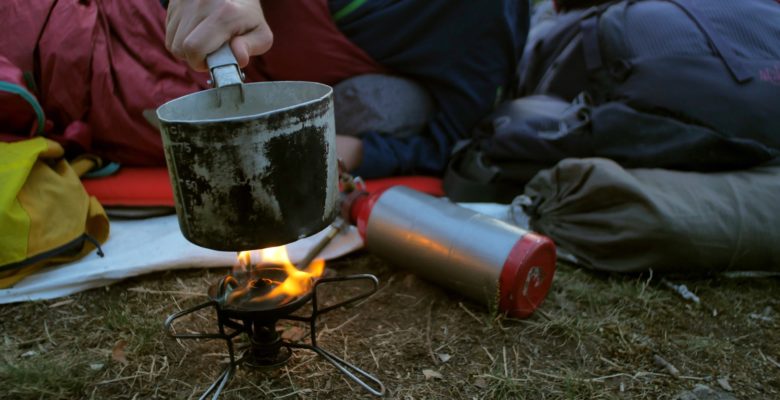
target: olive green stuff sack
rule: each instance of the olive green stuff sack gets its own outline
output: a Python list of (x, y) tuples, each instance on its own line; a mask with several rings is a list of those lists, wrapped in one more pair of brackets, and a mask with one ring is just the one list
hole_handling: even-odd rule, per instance
[(562, 160), (553, 168), (541, 171), (525, 187), (523, 210), (530, 216), (530, 228), (552, 238), (558, 246), (573, 254), (579, 264), (593, 269), (616, 272), (638, 272), (652, 269), (657, 272), (696, 273), (729, 270), (780, 270), (780, 165), (768, 165), (740, 171), (709, 173), (682, 172), (658, 169), (625, 169), (613, 161), (599, 158)]

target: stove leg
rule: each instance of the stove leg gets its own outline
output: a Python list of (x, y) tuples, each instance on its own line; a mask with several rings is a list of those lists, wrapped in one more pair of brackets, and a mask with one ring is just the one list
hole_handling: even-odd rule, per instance
[[(385, 393), (386, 389), (382, 382), (372, 375), (365, 371), (320, 347), (303, 344), (291, 344), (292, 347), (305, 348), (313, 351), (321, 356), (344, 374), (373, 395), (382, 397)], [(367, 380), (370, 384), (366, 383)]]
[(235, 365), (232, 361), (222, 372), (217, 379), (201, 396), (198, 400), (204, 400), (213, 392), (212, 400), (217, 400), (226, 385), (230, 380), (234, 374), (235, 370)]

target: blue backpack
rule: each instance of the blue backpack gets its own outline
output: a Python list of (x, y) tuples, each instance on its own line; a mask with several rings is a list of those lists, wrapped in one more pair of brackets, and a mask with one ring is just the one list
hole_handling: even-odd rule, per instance
[(503, 104), (475, 129), (473, 141), (457, 149), (445, 177), (445, 192), (458, 201), (508, 201), (521, 192), (524, 184), (537, 172), (569, 157), (602, 157), (611, 159), (626, 167), (659, 168), (693, 171), (737, 170), (769, 162), (780, 157), (780, 2), (773, 0), (622, 0), (560, 15), (545, 35), (530, 43), (519, 68), (519, 82), (515, 99)]

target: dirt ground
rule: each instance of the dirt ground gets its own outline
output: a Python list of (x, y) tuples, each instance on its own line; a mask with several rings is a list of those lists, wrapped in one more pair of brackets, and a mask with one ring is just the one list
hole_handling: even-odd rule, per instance
[[(560, 265), (550, 294), (538, 312), (526, 320), (512, 320), (492, 315), (487, 308), (444, 290), (364, 253), (328, 263), (329, 275), (373, 273), (381, 280), (378, 293), (352, 307), (336, 309), (320, 317), (317, 343), (378, 377), (387, 387), (387, 398), (402, 399), (673, 399), (699, 385), (706, 385), (725, 399), (780, 399), (780, 280), (716, 276), (689, 280), (667, 276), (672, 282), (685, 284), (702, 300), (700, 305), (687, 301), (660, 283), (658, 276), (615, 276), (598, 274)], [(50, 301), (0, 306), (0, 331), (2, 335), (0, 362), (0, 390), (4, 399), (113, 399), (198, 398), (223, 368), (227, 356), (225, 343), (217, 340), (172, 340), (163, 334), (163, 320), (172, 313), (204, 301), (206, 289), (227, 272), (227, 268), (170, 272), (144, 276), (105, 288)], [(289, 398), (318, 399), (369, 398), (368, 394), (311, 351), (298, 350), (284, 367), (269, 371), (241, 368), (225, 390), (223, 399)], [(212, 312), (185, 319), (176, 326), (182, 331), (202, 331), (215, 328)], [(348, 282), (321, 293), (328, 303), (364, 290), (360, 283)], [(280, 321), (278, 326), (287, 338), (299, 338), (309, 330), (298, 323)]]

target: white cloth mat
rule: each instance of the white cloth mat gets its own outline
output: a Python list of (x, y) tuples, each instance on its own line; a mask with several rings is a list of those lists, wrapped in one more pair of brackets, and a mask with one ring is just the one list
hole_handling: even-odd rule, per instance
[[(157, 271), (192, 268), (225, 267), (232, 266), (236, 260), (236, 253), (210, 250), (195, 245), (186, 240), (180, 231), (176, 215), (137, 220), (111, 220), (110, 225), (111, 232), (108, 240), (102, 247), (105, 257), (99, 257), (95, 251), (81, 259), (70, 263), (49, 267), (27, 277), (11, 288), (0, 290), (0, 304), (24, 301), (49, 299), (68, 295), (93, 288), (105, 286), (126, 278)], [(356, 250), (364, 245), (355, 227), (350, 227), (335, 237), (320, 254), (319, 258), (332, 259)], [(300, 261), (331, 228), (288, 245), (288, 256), (293, 263)]]
[[(95, 251), (80, 260), (65, 264), (45, 268), (27, 277), (11, 288), (0, 290), (0, 304), (57, 298), (90, 289), (109, 285), (123, 279), (153, 272), (178, 269), (218, 267), (232, 266), (236, 260), (236, 253), (211, 250), (194, 245), (185, 239), (179, 229), (175, 214), (163, 217), (135, 220), (111, 220), (109, 240), (102, 246), (105, 257), (99, 257)], [(332, 240), (318, 256), (327, 260), (342, 256), (363, 247), (363, 241), (354, 225), (350, 226)], [(288, 245), (288, 256), (293, 263), (300, 261), (331, 228), (330, 227), (317, 234)], [(460, 204), (471, 209), (511, 223), (508, 213), (508, 206), (489, 203)]]

